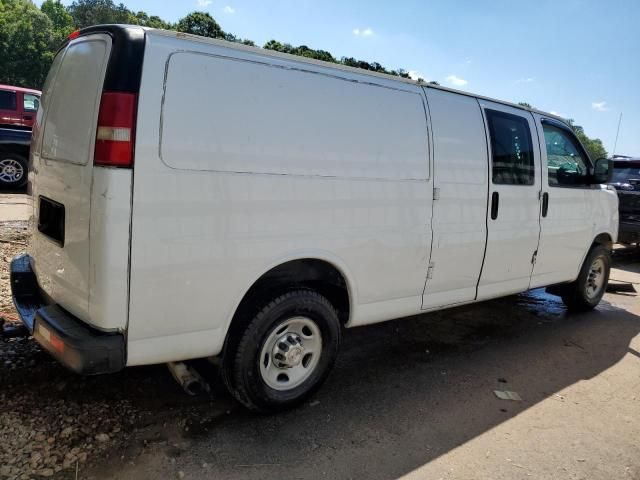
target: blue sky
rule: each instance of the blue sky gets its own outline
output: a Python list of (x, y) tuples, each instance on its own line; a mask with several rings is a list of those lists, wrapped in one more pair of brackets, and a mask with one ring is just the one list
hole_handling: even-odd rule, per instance
[(616, 153), (640, 156), (640, 0), (538, 0), (534, 1), (490, 0), (388, 1), (340, 0), (189, 0), (181, 1), (155, 0), (121, 0), (133, 11), (142, 10), (174, 22), (192, 10), (204, 10), (212, 14), (224, 30), (262, 45), (269, 39), (328, 50), (337, 57), (348, 56), (379, 62), (389, 68), (404, 68), (443, 85), (515, 102), (526, 101), (538, 108), (575, 119), (589, 136), (602, 138), (608, 152), (612, 153), (619, 114), (624, 113)]

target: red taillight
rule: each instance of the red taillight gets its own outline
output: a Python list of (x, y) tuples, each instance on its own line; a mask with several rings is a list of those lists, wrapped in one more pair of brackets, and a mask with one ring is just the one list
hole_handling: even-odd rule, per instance
[(131, 168), (133, 164), (134, 127), (136, 108), (136, 95), (132, 93), (112, 92), (103, 92), (101, 99), (95, 145), (94, 165)]

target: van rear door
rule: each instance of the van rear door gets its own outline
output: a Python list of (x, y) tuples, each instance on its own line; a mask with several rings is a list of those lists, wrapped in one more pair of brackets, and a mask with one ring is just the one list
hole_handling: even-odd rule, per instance
[(85, 322), (89, 318), (91, 193), (93, 178), (93, 159), (97, 120), (105, 74), (112, 45), (112, 38), (106, 34), (94, 34), (76, 38), (57, 54), (44, 87), (37, 123), (32, 154), (33, 168), (32, 176), (35, 220), (37, 224), (30, 251), (33, 261), (32, 267), (43, 290), (57, 303)]

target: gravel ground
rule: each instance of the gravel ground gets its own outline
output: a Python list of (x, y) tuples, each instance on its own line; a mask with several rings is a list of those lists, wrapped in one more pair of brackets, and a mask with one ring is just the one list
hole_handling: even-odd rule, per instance
[[(126, 463), (140, 455), (149, 446), (160, 442), (180, 452), (182, 435), (174, 435), (168, 444), (167, 432), (188, 432), (195, 419), (204, 418), (211, 412), (225, 415), (229, 408), (239, 408), (229, 400), (225, 405), (212, 401), (213, 396), (188, 397), (182, 392), (163, 365), (128, 369), (118, 374), (94, 377), (81, 377), (68, 371), (54, 360), (31, 338), (0, 340), (0, 478), (21, 479), (51, 477), (55, 479), (86, 478), (89, 469), (111, 464), (114, 459)], [(11, 299), (9, 280), (9, 264), (12, 257), (28, 248), (27, 222), (0, 222), (0, 316), (10, 323), (19, 321)], [(217, 385), (216, 371), (209, 362), (195, 362)], [(222, 393), (218, 386), (212, 390), (214, 395)]]
[[(640, 309), (634, 292), (608, 294), (599, 310), (580, 316), (568, 316), (560, 301), (537, 289), (531, 293), (347, 331), (335, 371), (311, 403), (293, 411), (269, 417), (255, 416), (237, 405), (223, 389), (216, 367), (202, 360), (194, 364), (212, 386), (212, 394), (189, 398), (177, 386), (164, 366), (130, 368), (113, 375), (83, 378), (69, 372), (50, 358), (32, 339), (0, 340), (0, 478), (109, 479), (203, 478), (396, 478), (406, 475), (412, 478), (640, 478), (640, 423), (639, 368)], [(9, 320), (16, 319), (10, 299), (8, 261), (28, 243), (24, 223), (0, 223), (0, 314)], [(625, 262), (635, 266), (617, 272), (640, 281), (640, 257), (634, 252)], [(518, 391), (524, 401), (511, 403), (495, 398), (493, 389)]]
[[(117, 442), (126, 442), (127, 434), (136, 418), (136, 410), (128, 400), (110, 401), (83, 394), (92, 383), (75, 380), (71, 385), (67, 380), (69, 376), (33, 340), (23, 339), (0, 340), (0, 459), (0, 478), (31, 478), (35, 476), (50, 477), (64, 470), (74, 471), (89, 460), (99, 458)], [(12, 257), (25, 249), (28, 239), (25, 222), (1, 223), (0, 230), (0, 315), (8, 322), (18, 321), (11, 299), (9, 281), (9, 263)]]

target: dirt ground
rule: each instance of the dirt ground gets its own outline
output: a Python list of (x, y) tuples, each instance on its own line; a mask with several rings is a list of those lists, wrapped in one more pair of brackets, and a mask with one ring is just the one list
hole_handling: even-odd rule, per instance
[[(640, 301), (627, 285), (626, 291), (608, 292), (599, 309), (584, 315), (568, 315), (560, 301), (540, 290), (484, 303), (346, 331), (341, 355), (326, 384), (309, 403), (289, 413), (261, 417), (244, 411), (223, 389), (215, 366), (201, 360), (195, 365), (212, 384), (212, 394), (189, 398), (177, 386), (164, 366), (130, 368), (116, 375), (82, 378), (70, 373), (50, 359), (31, 339), (0, 341), (0, 478), (81, 478), (104, 479), (210, 478), (453, 479), (640, 479)], [(16, 317), (9, 298), (8, 261), (28, 243), (24, 222), (0, 223), (0, 314), (10, 320)], [(618, 249), (613, 279), (636, 283), (635, 290), (640, 289), (640, 252)], [(500, 400), (493, 390), (516, 391), (523, 401)]]

